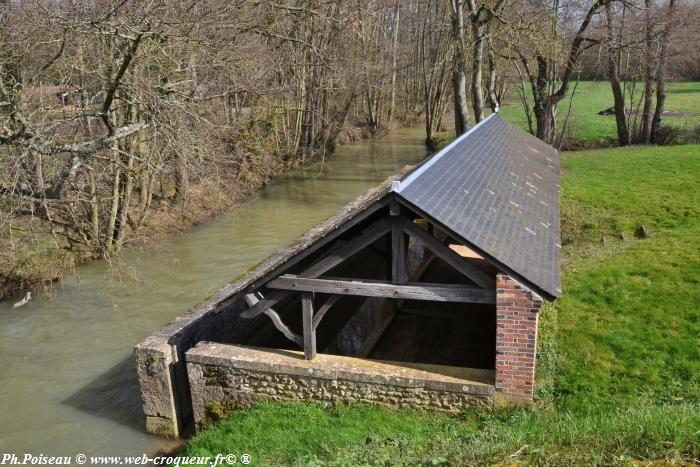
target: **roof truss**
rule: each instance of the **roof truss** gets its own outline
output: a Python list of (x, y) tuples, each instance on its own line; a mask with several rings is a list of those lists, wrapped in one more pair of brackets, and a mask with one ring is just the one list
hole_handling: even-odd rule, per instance
[[(471, 264), (433, 235), (415, 224), (407, 208), (392, 200), (389, 204), (389, 219), (379, 219), (363, 229), (358, 235), (337, 249), (333, 249), (298, 274), (285, 274), (269, 280), (265, 285), (271, 291), (264, 297), (259, 293), (246, 295), (246, 302), (250, 307), (240, 315), (248, 319), (264, 313), (271, 318), (275, 327), (293, 342), (304, 348), (306, 359), (313, 359), (316, 353), (316, 330), (324, 316), (339, 299), (348, 295), (371, 297), (465, 303), (492, 304), (496, 302), (495, 279)], [(373, 281), (348, 278), (329, 278), (321, 276), (390, 233), (391, 243), (391, 281)], [(413, 237), (424, 245), (435, 255), (472, 281), (476, 285), (408, 283), (407, 250), (409, 236)], [(272, 307), (294, 294), (301, 294), (302, 303), (303, 337), (296, 335), (282, 321), (281, 317)], [(315, 294), (330, 295), (315, 313), (314, 307)]]

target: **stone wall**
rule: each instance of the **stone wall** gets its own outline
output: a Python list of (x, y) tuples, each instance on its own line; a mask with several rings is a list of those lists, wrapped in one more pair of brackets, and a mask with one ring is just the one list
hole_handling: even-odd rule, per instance
[(238, 316), (245, 307), (241, 296), (236, 296), (232, 299), (223, 299), (219, 297), (213, 297), (148, 337), (136, 346), (134, 350), (144, 412), (146, 419), (146, 431), (152, 434), (168, 437), (186, 436), (192, 425), (192, 412), (187, 372), (184, 361), (185, 352), (201, 340), (213, 340), (225, 342), (243, 342), (270, 321), (264, 314), (254, 319), (245, 319)]
[(311, 361), (305, 360), (301, 352), (258, 348), (203, 342), (186, 353), (187, 367), (191, 388), (194, 419), (198, 428), (225, 412), (249, 406), (261, 401), (309, 400), (331, 402), (357, 402), (405, 408), (422, 408), (453, 412), (458, 412), (470, 407), (491, 405), (494, 397), (493, 371), (376, 361), (321, 354)]
[(507, 275), (497, 274), (497, 300), (496, 359), (496, 391), (505, 399), (516, 401), (531, 401), (533, 396), (535, 372), (538, 319), (538, 311), (543, 302), (542, 298)]

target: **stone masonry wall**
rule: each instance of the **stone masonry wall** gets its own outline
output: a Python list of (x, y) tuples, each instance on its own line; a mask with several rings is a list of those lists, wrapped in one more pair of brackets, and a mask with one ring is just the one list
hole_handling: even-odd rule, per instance
[(146, 431), (152, 434), (167, 437), (187, 436), (192, 424), (192, 411), (189, 392), (189, 384), (184, 359), (186, 351), (202, 340), (217, 340), (225, 342), (242, 342), (270, 320), (264, 315), (254, 319), (245, 319), (238, 316), (245, 306), (241, 297), (237, 297), (233, 300), (222, 300), (215, 297), (185, 314), (136, 345), (134, 351), (144, 412), (146, 419)]
[(494, 386), (485, 381), (493, 379), (493, 372), (488, 370), (469, 370), (474, 378), (483, 381), (471, 381), (387, 363), (321, 354), (312, 361), (303, 360), (303, 354), (286, 351), (207, 343), (201, 343), (187, 353), (187, 366), (195, 421), (198, 429), (219, 416), (222, 408), (226, 412), (249, 406), (261, 401), (310, 400), (332, 402), (355, 402), (407, 408), (424, 408), (452, 412), (458, 412), (470, 407), (491, 405), (494, 397)]
[(497, 300), (496, 359), (496, 390), (500, 398), (515, 401), (532, 401), (535, 375), (538, 317), (538, 310), (543, 304), (543, 299), (507, 275), (497, 274)]

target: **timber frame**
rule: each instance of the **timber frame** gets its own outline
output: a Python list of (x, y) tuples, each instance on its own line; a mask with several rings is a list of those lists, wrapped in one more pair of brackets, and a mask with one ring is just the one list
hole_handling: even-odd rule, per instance
[[(403, 300), (418, 300), (455, 303), (496, 304), (496, 280), (485, 272), (472, 264), (449, 247), (444, 241), (452, 237), (448, 233), (442, 240), (434, 234), (445, 229), (430, 219), (425, 219), (400, 203), (393, 194), (389, 194), (378, 202), (379, 207), (388, 207), (388, 218), (381, 217), (362, 227), (358, 234), (334, 248), (330, 248), (310, 265), (305, 267), (297, 274), (281, 274), (271, 278), (263, 285), (267, 292), (263, 293), (259, 289), (245, 294), (245, 301), (249, 307), (241, 313), (242, 317), (250, 319), (265, 314), (285, 337), (303, 349), (306, 360), (311, 360), (317, 355), (316, 331), (322, 319), (343, 295)], [(390, 241), (391, 265), (390, 280), (372, 280), (347, 277), (326, 277), (326, 273), (383, 238)], [(454, 284), (441, 284), (417, 282), (409, 282), (408, 249), (410, 238), (423, 245), (435, 257), (439, 258), (461, 274), (468, 283)], [(303, 336), (296, 334), (285, 324), (277, 311), (273, 307), (282, 301), (298, 295), (302, 306)], [(426, 231), (416, 224), (416, 219), (423, 219), (429, 227)], [(354, 224), (338, 230), (335, 236), (350, 230)], [(326, 297), (320, 305), (316, 303), (319, 294)]]

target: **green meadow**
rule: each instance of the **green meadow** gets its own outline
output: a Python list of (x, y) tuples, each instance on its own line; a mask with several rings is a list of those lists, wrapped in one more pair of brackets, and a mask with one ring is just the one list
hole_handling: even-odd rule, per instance
[[(614, 143), (617, 139), (615, 116), (597, 115), (601, 111), (609, 108), (614, 104), (609, 82), (579, 82), (571, 99), (571, 93), (559, 105), (557, 114), (558, 130), (562, 130), (564, 120), (569, 116), (565, 133), (569, 139), (580, 142), (590, 147), (597, 145)], [(677, 116), (667, 116), (662, 119), (662, 124), (681, 128), (680, 142), (699, 142), (696, 128), (700, 126), (700, 82), (681, 82), (668, 84), (665, 111), (693, 115)], [(527, 121), (521, 104), (515, 92), (511, 90), (500, 112), (503, 117), (527, 130)], [(635, 93), (637, 100), (642, 91), (638, 83)], [(637, 108), (636, 101), (633, 110)], [(528, 87), (525, 91), (530, 92)]]

